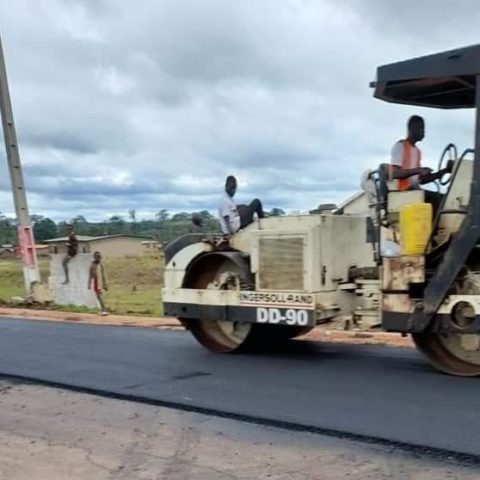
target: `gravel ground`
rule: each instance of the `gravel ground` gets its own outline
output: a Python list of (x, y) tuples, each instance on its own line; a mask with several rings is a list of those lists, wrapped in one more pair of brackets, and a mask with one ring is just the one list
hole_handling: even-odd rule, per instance
[(47, 480), (106, 479), (137, 480), (153, 479), (180, 480), (192, 479), (205, 480), (332, 480), (354, 478), (358, 480), (479, 480), (480, 470), (443, 459), (438, 459), (314, 434), (293, 432), (136, 403), (104, 398), (45, 387), (0, 380), (0, 480)]

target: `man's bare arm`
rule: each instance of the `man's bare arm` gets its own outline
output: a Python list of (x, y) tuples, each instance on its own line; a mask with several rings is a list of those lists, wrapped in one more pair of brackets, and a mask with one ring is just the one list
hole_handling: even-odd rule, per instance
[(89, 268), (89, 276), (88, 280), (87, 289), (90, 289), (91, 287), (92, 281), (94, 276), (93, 273), (93, 268), (91, 265)]
[(454, 160), (450, 160), (446, 163), (445, 167), (435, 172), (430, 171), (430, 172), (420, 175), (420, 183), (423, 184), (429, 183), (438, 180), (442, 179), (443, 176), (447, 174), (451, 174), (454, 168), (455, 164)]
[(108, 290), (108, 288), (107, 277), (106, 272), (103, 265), (101, 265), (101, 266), (102, 284), (104, 289), (107, 290)]
[(392, 179), (406, 179), (411, 177), (417, 175), (425, 176), (431, 173), (431, 169), (427, 167), (422, 167), (410, 169), (404, 169), (396, 165), (392, 165), (393, 169), (392, 170)]

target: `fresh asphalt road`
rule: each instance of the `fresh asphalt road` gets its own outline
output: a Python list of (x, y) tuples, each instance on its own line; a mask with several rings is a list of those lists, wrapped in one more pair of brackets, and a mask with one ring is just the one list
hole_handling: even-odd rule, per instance
[(171, 402), (251, 417), (292, 423), (472, 454), (480, 456), (480, 380), (451, 377), (436, 372), (413, 350), (375, 346), (340, 344), (324, 344), (301, 341), (292, 342), (284, 349), (262, 354), (240, 355), (217, 355), (208, 352), (198, 345), (188, 333), (128, 327), (101, 326), (4, 319), (0, 322), (0, 374), (28, 377), (68, 385), (167, 402)]

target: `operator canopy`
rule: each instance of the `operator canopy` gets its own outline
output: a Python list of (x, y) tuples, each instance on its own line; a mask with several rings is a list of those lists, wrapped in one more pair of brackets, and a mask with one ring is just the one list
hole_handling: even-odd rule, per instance
[(475, 108), (476, 76), (480, 74), (480, 44), (412, 59), (378, 67), (377, 72), (377, 81), (372, 84), (375, 88), (374, 97), (390, 102), (413, 105), (448, 109), (459, 108)]

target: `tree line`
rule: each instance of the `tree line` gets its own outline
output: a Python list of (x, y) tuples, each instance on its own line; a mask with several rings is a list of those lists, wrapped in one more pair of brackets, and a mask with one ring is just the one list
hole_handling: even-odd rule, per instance
[[(171, 213), (167, 210), (163, 209), (156, 213), (154, 218), (145, 220), (138, 220), (135, 209), (130, 209), (125, 216), (115, 215), (104, 221), (96, 222), (90, 222), (84, 216), (79, 215), (72, 220), (76, 234), (95, 237), (107, 235), (126, 234), (148, 237), (159, 241), (165, 244), (182, 235), (194, 232), (213, 233), (219, 231), (218, 219), (208, 211)], [(36, 242), (41, 243), (49, 239), (66, 236), (67, 232), (67, 221), (56, 222), (45, 216), (32, 214), (31, 219)], [(16, 219), (0, 214), (0, 245), (9, 244), (17, 245), (17, 226)], [(268, 214), (273, 216), (286, 214), (283, 210), (274, 207)], [(201, 226), (192, 224), (192, 215), (201, 219)]]

